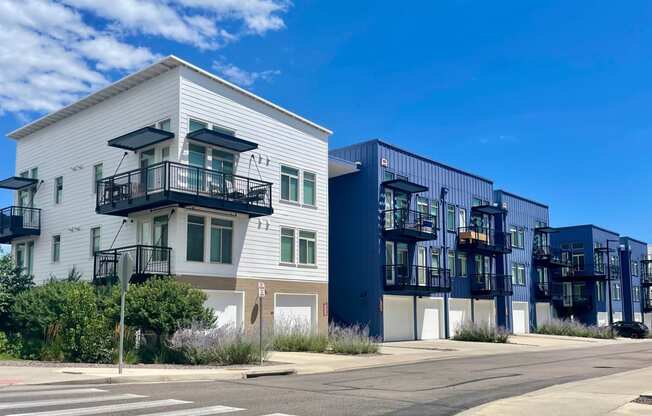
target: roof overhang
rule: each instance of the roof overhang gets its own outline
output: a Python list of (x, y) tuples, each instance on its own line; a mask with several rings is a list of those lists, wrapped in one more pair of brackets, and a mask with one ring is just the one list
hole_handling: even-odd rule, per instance
[(30, 187), (36, 184), (38, 181), (37, 179), (20, 177), (13, 176), (3, 180), (0, 180), (0, 188), (14, 190), (19, 190)]
[(507, 211), (506, 209), (499, 206), (493, 205), (478, 205), (480, 206), (476, 206), (472, 207), (472, 211), (483, 214), (492, 215), (498, 215), (496, 214), (506, 213)]
[(343, 159), (332, 156), (329, 156), (328, 165), (329, 179), (341, 176), (358, 172), (360, 166), (359, 162), (352, 162), (348, 160)]
[(542, 233), (546, 233), (548, 234), (553, 233), (557, 233), (558, 231), (557, 229), (553, 227), (546, 226), (544, 227), (537, 227), (535, 228), (535, 232)]
[(381, 183), (386, 188), (390, 188), (396, 190), (402, 191), (408, 193), (416, 193), (428, 191), (428, 187), (403, 179), (394, 179)]
[(196, 141), (211, 145), (220, 147), (237, 152), (244, 152), (257, 149), (259, 144), (238, 138), (232, 135), (205, 128), (203, 128), (187, 134), (186, 138)]
[(144, 127), (108, 141), (108, 145), (114, 147), (134, 151), (147, 147), (172, 138), (174, 137), (174, 133), (152, 127)]

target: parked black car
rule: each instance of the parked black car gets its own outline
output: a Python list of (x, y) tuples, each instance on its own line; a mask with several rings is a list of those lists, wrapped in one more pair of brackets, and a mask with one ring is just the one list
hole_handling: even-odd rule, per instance
[(649, 332), (648, 327), (644, 324), (640, 322), (628, 322), (620, 321), (614, 323), (612, 327), (618, 336), (624, 337), (635, 338), (644, 338), (648, 336)]

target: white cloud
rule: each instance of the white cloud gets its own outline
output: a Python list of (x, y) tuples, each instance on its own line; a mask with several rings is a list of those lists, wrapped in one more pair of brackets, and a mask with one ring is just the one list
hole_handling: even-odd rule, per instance
[[(53, 111), (106, 84), (116, 75), (113, 71), (133, 71), (163, 56), (137, 43), (138, 37), (161, 38), (206, 50), (217, 49), (246, 35), (259, 35), (284, 28), (282, 16), (291, 5), (288, 0), (0, 0), (0, 66), (0, 115), (9, 112), (16, 114)], [(247, 72), (221, 61), (223, 75), (244, 86), (275, 76), (279, 71)]]
[(213, 67), (221, 76), (230, 81), (241, 86), (246, 87), (253, 85), (256, 81), (261, 80), (267, 81), (275, 76), (280, 75), (280, 70), (268, 70), (257, 72), (252, 72), (244, 70), (232, 64), (221, 61), (214, 61)]

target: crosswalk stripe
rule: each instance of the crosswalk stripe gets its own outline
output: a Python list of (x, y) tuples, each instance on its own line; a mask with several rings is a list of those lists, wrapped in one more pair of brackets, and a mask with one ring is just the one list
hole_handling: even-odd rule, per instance
[(185, 401), (173, 399), (167, 399), (163, 400), (140, 402), (101, 406), (81, 408), (50, 411), (25, 413), (8, 415), (9, 416), (74, 416), (91, 415), (105, 413), (116, 413), (122, 411), (126, 411), (149, 408), (170, 406), (193, 403), (190, 401)]
[(0, 399), (9, 398), (27, 397), (31, 397), (37, 395), (51, 396), (56, 395), (75, 395), (79, 394), (102, 393), (107, 391), (95, 388), (85, 388), (83, 389), (68, 389), (46, 390), (22, 391), (0, 391)]
[(0, 410), (15, 409), (38, 407), (53, 406), (94, 402), (115, 401), (148, 397), (146, 396), (131, 394), (120, 394), (118, 395), (111, 395), (96, 397), (73, 398), (57, 399), (16, 402), (0, 402)]
[(241, 411), (246, 409), (224, 406), (218, 406), (213, 406), (200, 408), (188, 409), (165, 412), (159, 413), (153, 413), (140, 416), (203, 416)]

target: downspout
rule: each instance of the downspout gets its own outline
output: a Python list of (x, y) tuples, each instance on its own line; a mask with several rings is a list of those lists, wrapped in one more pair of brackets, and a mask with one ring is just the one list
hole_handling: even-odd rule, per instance
[[(447, 187), (442, 187), (440, 195), (441, 205), (440, 209), (443, 234), (443, 252), (441, 255), (443, 262), (443, 267), (444, 273), (447, 273), (447, 262), (448, 258), (447, 247), (447, 235), (445, 213), (446, 197), (449, 190)], [(449, 316), (449, 292), (444, 292), (444, 322), (445, 338), (450, 339)], [(447, 276), (450, 280), (452, 290), (452, 276)]]

